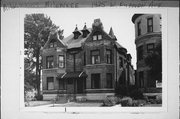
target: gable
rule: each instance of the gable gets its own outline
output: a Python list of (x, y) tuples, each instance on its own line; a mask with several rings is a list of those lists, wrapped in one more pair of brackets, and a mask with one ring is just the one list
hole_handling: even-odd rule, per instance
[(66, 46), (64, 42), (63, 41), (59, 39), (58, 33), (53, 33), (55, 34), (50, 34), (47, 41), (44, 46), (43, 49), (46, 49), (55, 47), (59, 47), (64, 48)]

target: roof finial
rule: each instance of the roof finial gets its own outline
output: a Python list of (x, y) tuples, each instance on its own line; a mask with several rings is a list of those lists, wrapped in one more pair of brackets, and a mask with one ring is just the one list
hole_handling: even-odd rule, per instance
[(86, 30), (87, 29), (86, 22), (85, 23), (83, 30)]
[(78, 31), (78, 28), (76, 23), (76, 26), (75, 31)]

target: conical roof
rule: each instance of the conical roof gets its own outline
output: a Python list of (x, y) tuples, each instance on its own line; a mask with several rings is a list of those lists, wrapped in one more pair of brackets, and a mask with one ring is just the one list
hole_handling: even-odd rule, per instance
[(115, 38), (115, 36), (112, 28), (111, 26), (109, 33), (109, 35), (113, 38)]

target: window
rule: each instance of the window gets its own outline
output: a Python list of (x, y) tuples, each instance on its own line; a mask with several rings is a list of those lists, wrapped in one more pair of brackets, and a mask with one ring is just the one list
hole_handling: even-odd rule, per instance
[(101, 40), (102, 39), (102, 35), (94, 35), (93, 38), (93, 40)]
[(140, 87), (144, 87), (144, 73), (145, 72), (141, 71), (139, 73), (139, 79)]
[(93, 40), (97, 40), (97, 36), (95, 36), (97, 35), (93, 36)]
[(105, 61), (109, 64), (113, 63), (112, 62), (112, 51), (108, 49), (106, 51), (106, 60), (108, 61)]
[(57, 42), (54, 42), (54, 47), (57, 47)]
[(58, 60), (58, 65), (60, 68), (64, 68), (64, 56), (63, 55), (59, 55)]
[(112, 88), (112, 73), (107, 73), (106, 76), (106, 82), (107, 88)]
[(148, 44), (147, 45), (147, 51), (148, 53), (153, 52), (154, 48), (154, 44), (152, 43)]
[(53, 90), (54, 88), (54, 78), (52, 77), (47, 77), (47, 89), (49, 90)]
[(153, 32), (153, 18), (148, 18), (147, 21), (147, 32)]
[(61, 90), (65, 89), (65, 80), (64, 79), (60, 79), (59, 82), (59, 89)]
[(50, 43), (50, 48), (54, 47), (53, 43)]
[(100, 74), (91, 74), (91, 88), (94, 89), (99, 89), (100, 87)]
[(53, 56), (47, 56), (46, 59), (46, 68), (53, 68), (54, 67)]
[(80, 34), (74, 34), (74, 39), (78, 39), (79, 35)]
[(49, 45), (50, 48), (57, 47), (57, 43), (55, 39), (52, 39)]
[(100, 54), (99, 50), (93, 50), (95, 51), (91, 51), (91, 58), (92, 64), (96, 64), (100, 63)]
[(141, 26), (140, 28), (141, 23), (140, 20), (137, 24), (138, 34), (138, 36), (141, 35)]
[(98, 40), (101, 40), (102, 39), (102, 35), (98, 35)]
[(142, 60), (143, 58), (143, 46), (139, 46), (137, 49), (138, 53), (137, 52), (138, 56), (138, 60)]

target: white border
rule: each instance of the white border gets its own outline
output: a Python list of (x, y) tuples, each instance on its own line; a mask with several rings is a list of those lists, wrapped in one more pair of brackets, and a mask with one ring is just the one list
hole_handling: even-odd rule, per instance
[[(135, 116), (138, 118), (143, 118), (144, 116), (147, 118), (165, 118), (176, 117), (178, 111), (177, 109), (179, 105), (178, 100), (179, 96), (179, 80), (176, 80), (180, 77), (178, 76), (179, 71), (178, 67), (179, 63), (178, 57), (179, 53), (178, 46), (179, 48), (178, 35), (179, 31), (178, 26), (179, 26), (178, 21), (179, 16), (178, 9), (174, 8), (155, 8), (151, 9), (147, 8), (143, 8), (129, 9), (134, 11), (136, 13), (162, 13), (162, 24), (163, 28), (162, 32), (163, 46), (163, 72), (167, 73), (167, 75), (163, 75), (163, 90), (163, 107), (125, 107), (119, 108), (115, 107), (111, 108), (107, 107), (88, 108), (84, 107), (83, 108), (77, 107), (67, 107), (66, 110), (68, 113), (63, 113), (65, 108), (43, 108), (43, 110), (38, 110), (34, 108), (25, 108), (23, 103), (24, 99), (24, 95), (23, 91), (24, 85), (23, 77), (24, 73), (22, 73), (24, 66), (22, 62), (25, 61), (22, 59), (24, 50), (22, 50), (24, 41), (23, 36), (23, 32), (24, 17), (22, 20), (22, 9), (20, 8), (9, 11), (2, 13), (1, 23), (2, 33), (1, 37), (2, 39), (1, 45), (2, 47), (2, 65), (1, 69), (2, 73), (1, 80), (2, 78), (2, 98), (1, 102), (2, 106), (2, 118), (16, 118), (20, 119), (29, 118), (52, 118), (60, 118), (59, 116), (67, 118), (83, 118), (84, 112), (88, 118), (107, 118), (111, 118), (111, 114), (117, 118), (122, 117), (131, 118)], [(73, 112), (82, 114), (83, 115), (70, 115), (68, 114)], [(21, 58), (19, 56), (21, 50)], [(103, 113), (105, 112), (111, 112), (109, 113)], [(37, 10), (32, 10), (35, 12)], [(165, 81), (164, 79), (169, 79)]]

